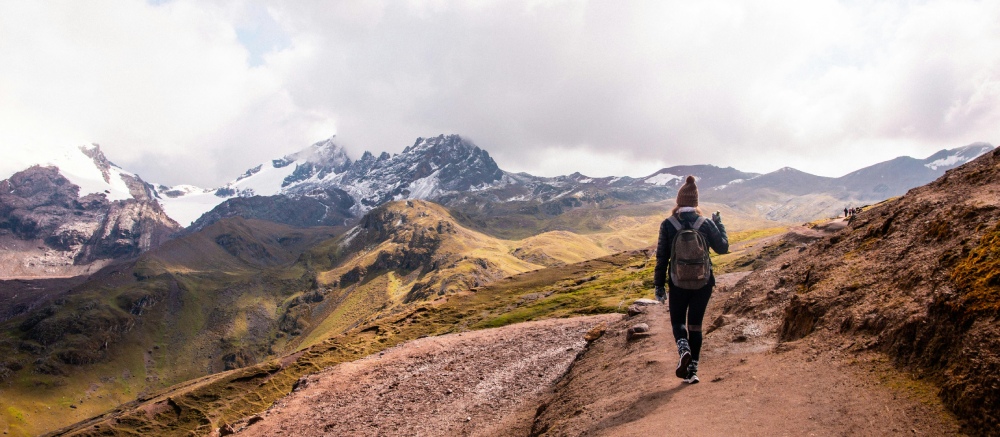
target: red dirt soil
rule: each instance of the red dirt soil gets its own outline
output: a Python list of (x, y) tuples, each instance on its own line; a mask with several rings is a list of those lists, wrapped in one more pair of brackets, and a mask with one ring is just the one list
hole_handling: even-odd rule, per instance
[[(960, 426), (935, 397), (920, 390), (923, 385), (892, 369), (881, 356), (850, 354), (805, 339), (777, 346), (770, 329), (758, 329), (751, 323), (733, 321), (707, 334), (700, 367), (701, 384), (687, 385), (672, 375), (677, 357), (665, 306), (651, 305), (634, 318), (612, 315), (523, 323), (502, 328), (420, 339), (355, 362), (342, 364), (303, 379), (296, 390), (265, 413), (233, 425), (243, 435), (427, 435), (477, 435), (481, 436), (562, 435), (657, 436), (662, 435), (958, 435)], [(721, 276), (706, 319), (714, 320), (739, 274)], [(627, 342), (623, 331), (639, 322), (650, 325), (650, 336)], [(609, 326), (606, 335), (588, 345), (583, 339), (585, 332), (602, 322)]]

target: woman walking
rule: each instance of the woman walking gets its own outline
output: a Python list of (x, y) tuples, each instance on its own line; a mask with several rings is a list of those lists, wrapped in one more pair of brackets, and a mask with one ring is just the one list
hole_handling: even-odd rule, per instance
[(668, 300), (672, 329), (680, 358), (675, 374), (687, 383), (693, 384), (699, 382), (697, 373), (702, 343), (702, 323), (715, 282), (708, 253), (709, 247), (719, 254), (727, 254), (729, 246), (728, 237), (719, 212), (714, 213), (711, 220), (704, 219), (698, 205), (698, 193), (694, 176), (688, 176), (684, 184), (679, 190), (671, 216), (661, 223), (657, 248), (657, 260), (654, 272), (654, 282), (656, 297), (661, 303)]

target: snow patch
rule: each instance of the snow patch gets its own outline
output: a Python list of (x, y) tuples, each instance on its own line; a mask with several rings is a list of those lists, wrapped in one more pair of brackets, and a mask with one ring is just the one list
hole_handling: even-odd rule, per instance
[(125, 175), (132, 177), (136, 176), (112, 164), (108, 170), (108, 179), (106, 180), (102, 171), (95, 163), (93, 159), (84, 154), (84, 150), (93, 152), (98, 146), (96, 145), (88, 145), (81, 147), (67, 148), (51, 158), (42, 165), (57, 166), (61, 175), (80, 188), (80, 197), (93, 193), (104, 193), (109, 201), (133, 199), (131, 192), (121, 176)]
[(726, 188), (729, 186), (742, 183), (746, 180), (744, 179), (738, 179), (731, 181), (726, 184), (721, 185), (713, 188), (715, 190), (721, 190)]
[(409, 188), (410, 193), (409, 198), (414, 199), (427, 199), (433, 196), (440, 194), (440, 190), (439, 171), (436, 171), (430, 175), (412, 182)]
[(559, 199), (570, 194), (574, 193), (575, 189), (576, 188), (570, 188), (572, 189), (563, 192), (557, 195), (552, 197), (551, 200)]
[(967, 160), (960, 155), (956, 154), (925, 164), (925, 167), (929, 168), (933, 170), (937, 170), (942, 167), (950, 167), (962, 163), (963, 163)]
[(682, 176), (675, 175), (667, 173), (661, 173), (648, 178), (644, 180), (645, 183), (660, 186), (666, 185), (672, 181), (681, 179)]
[(295, 171), (296, 165), (288, 165), (277, 168), (270, 166), (266, 166), (250, 176), (240, 179), (233, 183), (228, 184), (226, 188), (231, 188), (237, 191), (252, 190), (256, 195), (265, 196), (277, 195), (282, 192), (282, 182)]

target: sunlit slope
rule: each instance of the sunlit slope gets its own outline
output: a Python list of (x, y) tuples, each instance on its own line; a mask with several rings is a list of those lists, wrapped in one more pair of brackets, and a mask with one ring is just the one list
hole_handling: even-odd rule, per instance
[(459, 225), (443, 207), (433, 203), (421, 201), (403, 201), (390, 203), (371, 211), (358, 225), (340, 238), (322, 244), (307, 252), (303, 259), (310, 269), (315, 269), (320, 290), (329, 294), (323, 299), (333, 301), (337, 305), (305, 304), (294, 314), (309, 332), (302, 344), (307, 345), (410, 304), (481, 286), (511, 275), (545, 267), (515, 256), (517, 244), (485, 235)]
[[(320, 244), (306, 252), (299, 264), (302, 270), (316, 272), (315, 290), (298, 294), (286, 304), (281, 329), (289, 334), (287, 348), (307, 346), (358, 325), (370, 322), (416, 302), (437, 299), (453, 293), (477, 288), (513, 274), (594, 259), (622, 251), (649, 247), (655, 244), (665, 205), (654, 205), (642, 211), (649, 215), (632, 217), (606, 211), (600, 215), (590, 215), (591, 219), (609, 220), (600, 232), (581, 234), (565, 231), (551, 231), (518, 240), (505, 240), (468, 228), (455, 219), (451, 212), (434, 203), (423, 201), (400, 201), (387, 204), (373, 210), (343, 236)], [(734, 232), (755, 225), (775, 226), (773, 222), (741, 218), (726, 207), (719, 205)]]
[[(655, 244), (666, 204), (662, 204), (622, 211), (596, 211), (580, 216), (596, 223), (602, 221), (601, 232), (576, 233), (568, 231), (550, 231), (517, 240), (502, 239), (467, 227), (448, 210), (434, 203), (423, 201), (400, 201), (390, 203), (371, 211), (357, 226), (338, 239), (325, 242), (310, 250), (303, 257), (304, 269), (316, 271), (319, 293), (325, 293), (320, 303), (305, 302), (289, 314), (307, 335), (301, 338), (306, 345), (397, 309), (403, 305), (481, 286), (511, 275), (531, 270), (580, 262), (627, 250), (649, 247)], [(740, 226), (757, 222), (736, 220)], [(625, 214), (647, 214), (632, 217)]]

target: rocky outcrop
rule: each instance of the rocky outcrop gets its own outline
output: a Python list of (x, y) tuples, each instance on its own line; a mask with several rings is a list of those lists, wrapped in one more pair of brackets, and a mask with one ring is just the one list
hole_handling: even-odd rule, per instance
[[(58, 266), (84, 265), (102, 260), (132, 257), (159, 245), (180, 229), (177, 223), (170, 219), (153, 199), (149, 186), (136, 176), (125, 181), (134, 195), (133, 199), (110, 201), (102, 192), (80, 196), (80, 188), (61, 175), (58, 168), (36, 166), (15, 174), (8, 179), (0, 182), (0, 239), (40, 242), (52, 256), (45, 272), (34, 272), (39, 276), (59, 275)], [(0, 275), (11, 274), (0, 270)]]
[[(450, 192), (460, 192), (489, 187), (501, 181), (504, 174), (487, 152), (457, 135), (441, 135), (433, 138), (418, 138), (414, 144), (395, 156), (383, 152), (379, 157), (367, 152), (357, 161), (345, 166), (341, 157), (321, 167), (328, 170), (329, 177), (311, 170), (318, 165), (307, 162), (301, 165), (309, 167), (307, 174), (315, 174), (315, 178), (307, 180), (301, 176), (295, 179), (303, 181), (287, 187), (287, 192), (293, 195), (307, 193), (319, 188), (334, 186), (348, 192), (356, 200), (355, 213), (362, 213), (395, 199), (434, 199)], [(342, 170), (336, 174), (329, 174), (338, 170)]]

